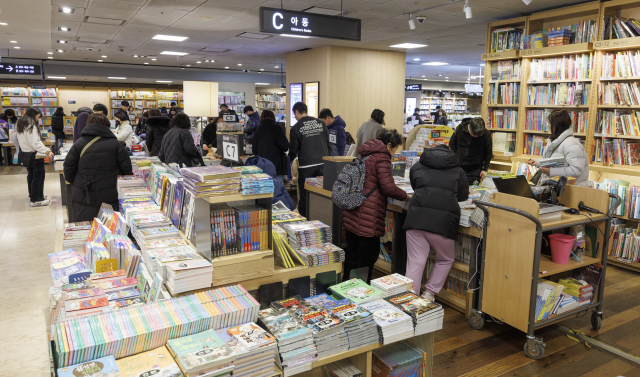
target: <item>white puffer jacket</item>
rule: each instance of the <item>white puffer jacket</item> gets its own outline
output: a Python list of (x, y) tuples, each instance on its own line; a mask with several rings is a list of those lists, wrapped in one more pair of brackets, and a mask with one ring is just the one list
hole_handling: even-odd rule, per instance
[(127, 147), (131, 149), (134, 139), (134, 133), (129, 121), (121, 121), (121, 124), (113, 131), (119, 141), (124, 141)]
[[(547, 145), (544, 150), (543, 158), (552, 158), (563, 157), (569, 166), (565, 167), (551, 168), (549, 176), (554, 177), (558, 176), (575, 177), (576, 179), (575, 186), (588, 186), (589, 173), (588, 158), (586, 151), (577, 138), (573, 137), (573, 133), (572, 129), (567, 129), (558, 138)], [(541, 180), (542, 181), (549, 178), (543, 174)], [(539, 169), (539, 159), (535, 164)]]

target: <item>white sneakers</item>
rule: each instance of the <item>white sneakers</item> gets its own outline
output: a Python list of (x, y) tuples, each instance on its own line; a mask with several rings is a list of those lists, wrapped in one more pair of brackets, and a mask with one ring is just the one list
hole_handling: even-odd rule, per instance
[(42, 201), (32, 202), (30, 204), (31, 207), (47, 206), (50, 204), (50, 200), (48, 199), (46, 199)]
[(422, 293), (421, 297), (428, 300), (428, 301), (433, 302), (435, 299), (434, 295), (431, 293), (426, 291)]

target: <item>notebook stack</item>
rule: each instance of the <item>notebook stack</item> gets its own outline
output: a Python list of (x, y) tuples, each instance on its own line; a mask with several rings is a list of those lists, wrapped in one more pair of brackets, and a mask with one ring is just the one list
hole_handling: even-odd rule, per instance
[(265, 194), (274, 192), (274, 185), (272, 177), (270, 175), (263, 173), (256, 174), (244, 174), (241, 176), (242, 192), (243, 195), (254, 195)]
[(347, 359), (343, 359), (326, 365), (324, 365), (325, 377), (362, 377), (362, 372), (358, 369)]
[(215, 330), (208, 330), (196, 334), (174, 339), (168, 340), (166, 346), (169, 351), (176, 361), (185, 377), (197, 376), (200, 377), (211, 377), (215, 376), (222, 377), (230, 376), (234, 369), (234, 361), (236, 357), (232, 350), (217, 334)]
[(342, 299), (349, 299), (355, 303), (360, 305), (361, 304), (379, 299), (384, 298), (384, 292), (367, 284), (363, 281), (357, 278), (354, 278), (330, 287), (329, 288), (333, 293), (335, 297)]
[(377, 326), (370, 312), (348, 299), (343, 299), (332, 303), (327, 303), (323, 305), (334, 315), (341, 319), (344, 324), (344, 328), (348, 338), (349, 344), (349, 350), (355, 349), (372, 344), (379, 343), (379, 338)]
[(211, 323), (211, 328), (216, 329), (235, 326), (252, 321), (257, 321), (260, 304), (239, 284), (196, 293), (195, 296), (208, 312), (212, 318)]
[(439, 304), (420, 297), (411, 292), (407, 292), (392, 296), (385, 299), (390, 303), (403, 311), (412, 317), (414, 326), (414, 335), (417, 336), (436, 331), (442, 329), (444, 312), (442, 306)]
[(170, 263), (166, 265), (166, 286), (172, 296), (173, 295), (184, 292), (202, 289), (212, 286), (212, 279), (213, 267), (210, 261), (203, 259), (186, 260), (178, 262)]
[(384, 293), (384, 297), (388, 297), (394, 295), (408, 291), (413, 291), (413, 281), (406, 277), (396, 273), (376, 279), (371, 280), (371, 286), (376, 288), (380, 290)]
[(332, 239), (332, 232), (331, 227), (317, 220), (312, 221), (304, 221), (292, 223), (281, 223), (280, 225), (287, 233), (289, 240), (289, 244), (294, 248), (298, 249), (302, 247), (318, 245), (324, 243), (330, 243)]
[[(334, 303), (336, 300), (325, 294), (304, 298), (305, 304), (311, 308), (315, 308), (315, 312), (319, 312), (319, 320), (316, 320), (314, 324), (309, 324), (314, 334), (314, 339), (318, 354), (318, 358), (329, 356), (349, 349), (349, 342), (348, 335), (345, 330), (344, 319), (337, 315), (333, 314), (331, 310), (327, 309), (324, 304)], [(327, 327), (326, 331), (321, 330)]]
[(86, 221), (84, 222), (69, 223), (64, 225), (63, 244), (63, 249), (75, 248), (78, 250), (82, 250), (89, 234), (91, 227), (91, 222)]
[(239, 166), (237, 167), (233, 167), (232, 169), (239, 171), (243, 174), (258, 174), (263, 173), (263, 170), (256, 166)]
[(330, 243), (322, 243), (317, 245), (301, 247), (300, 249), (296, 251), (305, 264), (310, 267), (344, 262), (345, 258), (344, 250)]
[[(152, 350), (140, 353), (136, 355), (123, 358), (116, 361), (117, 365), (120, 369), (121, 377), (147, 377), (158, 376), (179, 377), (183, 375), (175, 360), (171, 356), (169, 350), (164, 346)], [(104, 377), (116, 377), (112, 375), (105, 374)]]
[(383, 299), (379, 299), (361, 305), (371, 313), (378, 327), (379, 341), (382, 345), (413, 337), (414, 335), (414, 330), (412, 318), (401, 310)]
[(378, 349), (373, 351), (373, 361), (372, 370), (379, 371), (378, 373), (373, 373), (373, 376), (422, 376), (424, 366), (425, 352), (416, 346), (406, 341)]
[(184, 189), (192, 193), (196, 198), (203, 197), (223, 195), (232, 195), (239, 194), (240, 188), (240, 177), (242, 173), (233, 169), (219, 165), (208, 166), (189, 168), (183, 168), (179, 170), (183, 177)]
[(275, 360), (278, 353), (277, 346), (277, 342), (274, 336), (261, 328), (253, 322), (249, 322), (239, 326), (223, 328), (215, 331), (221, 339), (232, 349), (235, 356), (233, 375), (235, 377), (268, 377), (274, 375)]

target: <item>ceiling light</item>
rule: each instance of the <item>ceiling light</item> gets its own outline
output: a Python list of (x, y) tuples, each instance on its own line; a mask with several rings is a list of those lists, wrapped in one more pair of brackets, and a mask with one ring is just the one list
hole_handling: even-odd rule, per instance
[(441, 75), (437, 75), (441, 77), (443, 75), (439, 74)]
[(238, 66), (242, 66), (242, 63), (238, 63)]
[(48, 59), (53, 59), (53, 57), (48, 57)]
[(61, 31), (70, 31), (70, 28), (64, 27), (58, 27), (58, 30)]
[(0, 22), (0, 25), (4, 26), (8, 26), (8, 24), (3, 22)]
[(107, 58), (107, 56), (105, 55), (100, 56), (103, 58)]
[(423, 75), (422, 77), (424, 78), (426, 76)]
[(480, 64), (480, 66), (485, 66), (485, 64)]
[(47, 52), (47, 54), (51, 55), (54, 53), (52, 52)]
[(74, 13), (74, 9), (67, 7), (60, 7), (59, 10), (59, 12), (66, 13)]
[(111, 79), (124, 80), (127, 78), (125, 77), (108, 77), (108, 79)]
[(150, 64), (148, 62), (144, 62), (145, 66), (146, 65)]
[(276, 69), (280, 68), (278, 67), (280, 66), (275, 66)]
[(206, 62), (210, 62), (207, 58), (205, 61)]
[(165, 55), (182, 56), (186, 55), (189, 53), (181, 52), (168, 51), (164, 51), (159, 54)]
[(185, 66), (189, 67), (192, 66), (188, 64)]
[(311, 38), (308, 36), (297, 35), (285, 34), (280, 34), (280, 36), (284, 37), (301, 38)]
[(154, 61), (158, 60), (155, 58), (150, 59), (153, 61)]
[(66, 44), (68, 42), (64, 40), (58, 40), (57, 42), (62, 44)]
[(103, 62), (103, 60), (98, 60), (98, 62)]
[(187, 37), (176, 36), (164, 35), (160, 35), (160, 34), (155, 36), (151, 39), (159, 40), (170, 41), (176, 41), (181, 42), (189, 38)]
[(216, 61), (214, 60), (210, 60), (211, 63), (212, 61), (212, 63)]
[(134, 58), (137, 58), (139, 56), (137, 55), (133, 55)]
[(464, 13), (465, 13), (467, 19), (471, 19), (472, 17), (472, 11), (471, 7), (468, 3), (468, 0), (466, 0), (465, 4), (463, 8)]
[(389, 47), (394, 48), (399, 48), (408, 49), (425, 47), (428, 46), (423, 44), (409, 43), (400, 43), (402, 44), (398, 44), (389, 46)]
[(445, 79), (449, 79), (449, 77), (445, 77)]
[(183, 70), (186, 68), (182, 67), (180, 68)]
[(66, 77), (62, 76), (49, 76), (46, 78), (51, 79), (66, 79)]
[(422, 63), (422, 65), (433, 66), (438, 66), (447, 65), (450, 63), (442, 62), (425, 62), (427, 63)]
[(529, 5), (530, 4), (532, 0), (521, 0), (526, 4), (524, 5)]
[(412, 18), (411, 14), (409, 14), (409, 18), (408, 23), (411, 30), (415, 29), (415, 22)]
[(172, 83), (172, 81), (160, 80), (156, 80), (157, 83)]
[(19, 46), (15, 46), (14, 49), (20, 49), (20, 47)]
[(271, 85), (268, 83), (255, 83), (255, 85)]
[(198, 64), (199, 64), (203, 63), (200, 61), (195, 62)]
[(63, 50), (59, 49), (56, 51), (60, 53), (65, 52)]
[(10, 41), (10, 43), (17, 43), (17, 41)]
[(260, 69), (260, 71), (264, 71), (264, 69)]
[(228, 65), (226, 68), (225, 66), (225, 69), (229, 69)]
[(448, 82), (450, 80), (444, 80)]
[(412, 60), (416, 61), (420, 61), (420, 58), (415, 58)]

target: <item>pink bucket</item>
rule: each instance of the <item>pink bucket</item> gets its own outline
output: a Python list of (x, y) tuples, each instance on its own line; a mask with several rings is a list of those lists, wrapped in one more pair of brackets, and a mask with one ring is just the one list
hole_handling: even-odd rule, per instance
[(572, 248), (577, 237), (563, 234), (550, 234), (549, 237), (552, 260), (554, 263), (561, 264), (567, 264), (569, 260), (571, 253)]

